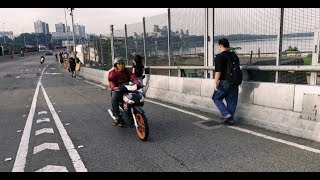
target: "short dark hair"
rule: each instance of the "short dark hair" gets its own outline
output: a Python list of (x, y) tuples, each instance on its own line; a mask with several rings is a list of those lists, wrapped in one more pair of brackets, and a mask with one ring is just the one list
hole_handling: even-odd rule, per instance
[(230, 46), (229, 41), (225, 38), (223, 38), (219, 40), (218, 43), (218, 44), (224, 46), (222, 47), (229, 48)]

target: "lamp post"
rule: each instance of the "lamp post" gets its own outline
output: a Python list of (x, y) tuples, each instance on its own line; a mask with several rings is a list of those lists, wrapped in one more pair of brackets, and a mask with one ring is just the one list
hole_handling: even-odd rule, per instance
[(74, 25), (73, 12), (74, 8), (70, 8), (71, 12), (70, 14), (72, 19), (72, 24), (73, 32), (73, 36), (74, 48), (74, 52), (76, 58), (76, 49), (75, 34), (75, 29)]
[(5, 34), (4, 33), (4, 25), (5, 23), (3, 21), (2, 25), (3, 29), (3, 35), (4, 43), (6, 44)]

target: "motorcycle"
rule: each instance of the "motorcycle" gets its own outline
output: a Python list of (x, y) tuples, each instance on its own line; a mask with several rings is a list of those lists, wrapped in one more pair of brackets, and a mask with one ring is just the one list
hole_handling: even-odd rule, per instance
[(43, 64), (45, 60), (45, 57), (42, 56), (40, 59), (40, 63)]
[[(149, 134), (149, 128), (147, 118), (146, 118), (144, 110), (142, 108), (144, 104), (144, 99), (145, 95), (144, 94), (143, 87), (138, 85), (131, 82), (127, 83), (129, 84), (125, 84), (120, 87), (120, 90), (122, 90), (125, 92), (122, 99), (122, 103), (121, 100), (119, 105), (120, 113), (120, 127), (128, 126), (128, 127), (132, 128), (134, 127), (138, 136), (140, 140), (145, 141), (147, 141)], [(108, 111), (110, 115), (114, 120), (115, 118), (112, 109), (108, 109)], [(145, 75), (143, 75), (144, 79)]]

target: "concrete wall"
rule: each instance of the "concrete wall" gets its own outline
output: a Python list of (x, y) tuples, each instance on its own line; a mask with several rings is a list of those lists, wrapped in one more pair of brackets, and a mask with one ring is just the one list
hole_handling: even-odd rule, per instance
[[(303, 93), (320, 94), (320, 86), (301, 85), (274, 83), (252, 82), (243, 82), (239, 90), (239, 101), (235, 117), (239, 120), (244, 123), (253, 125), (274, 131), (320, 142), (320, 122), (308, 120), (300, 118), (302, 107)], [(158, 99), (180, 105), (215, 114), (220, 116), (220, 113), (214, 104), (211, 98), (213, 93), (213, 79), (183, 78), (155, 75), (149, 75), (143, 80), (146, 87), (146, 97)], [(80, 75), (91, 80), (107, 85), (107, 73), (109, 72), (83, 68)]]

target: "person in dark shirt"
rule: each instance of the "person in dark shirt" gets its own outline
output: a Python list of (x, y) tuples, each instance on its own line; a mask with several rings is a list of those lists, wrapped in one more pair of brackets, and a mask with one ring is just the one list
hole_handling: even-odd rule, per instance
[(71, 75), (73, 77), (75, 77), (75, 71), (76, 63), (75, 56), (74, 52), (72, 52), (70, 57), (69, 58), (69, 63)]
[[(230, 45), (228, 40), (224, 38), (223, 38), (218, 41), (218, 43), (220, 54), (218, 54), (214, 60), (215, 64), (215, 71), (214, 88), (214, 92), (212, 98), (212, 99), (219, 110), (224, 120), (224, 123), (228, 125), (233, 125), (235, 124), (234, 115), (235, 113), (238, 100), (238, 93), (239, 85), (229, 85), (227, 80), (226, 79), (227, 70), (228, 56), (230, 56), (230, 52), (229, 49)], [(223, 103), (224, 98), (226, 100), (227, 106)], [(237, 59), (239, 58), (235, 55)]]
[(113, 114), (115, 118), (113, 122), (111, 123), (115, 126), (120, 123), (120, 118), (119, 113), (120, 115), (119, 106), (119, 101), (122, 101), (122, 99), (124, 92), (120, 91), (119, 87), (124, 84), (129, 82), (131, 78), (131, 80), (138, 85), (140, 85), (140, 83), (135, 75), (129, 69), (125, 67), (125, 60), (121, 57), (117, 57), (114, 61), (114, 68), (110, 70), (108, 76), (109, 86), (112, 92), (112, 102)]
[(142, 61), (144, 59), (143, 57), (139, 55), (135, 55), (133, 58), (132, 63), (132, 73), (135, 74), (139, 81), (141, 82), (141, 78), (143, 74), (144, 70), (144, 65)]

